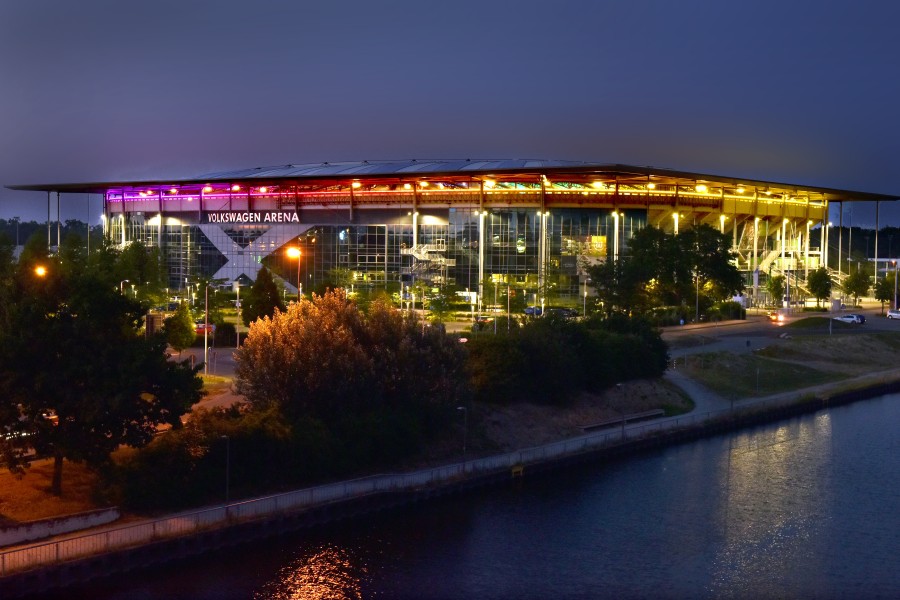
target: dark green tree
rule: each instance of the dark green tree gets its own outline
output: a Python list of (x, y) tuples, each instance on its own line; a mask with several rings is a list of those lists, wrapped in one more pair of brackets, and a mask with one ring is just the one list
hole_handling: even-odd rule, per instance
[(820, 267), (810, 273), (807, 282), (808, 287), (811, 293), (817, 300), (817, 307), (819, 307), (822, 301), (830, 298), (832, 289), (832, 282), (828, 270), (824, 267)]
[[(64, 268), (56, 257), (42, 257), (40, 252), (30, 252), (20, 260), (13, 284), (13, 301), (8, 324), (0, 333), (0, 425), (7, 433), (0, 442), (3, 463), (15, 472), (27, 466), (26, 454), (30, 449), (54, 459), (53, 492), (61, 495), (63, 460), (83, 461), (95, 468), (107, 461), (110, 453), (121, 445), (142, 446), (152, 439), (161, 423), (180, 426), (180, 417), (200, 398), (202, 383), (190, 365), (167, 361), (163, 337), (145, 337), (140, 331), (143, 314), (141, 305), (121, 294), (111, 280), (115, 275), (90, 269)], [(35, 267), (40, 264), (47, 270), (43, 277), (36, 276)]]
[(842, 292), (854, 298), (854, 304), (858, 304), (859, 297), (864, 295), (868, 292), (870, 285), (870, 276), (858, 269), (846, 277), (842, 285)]
[(162, 300), (167, 279), (164, 262), (157, 247), (149, 247), (139, 241), (134, 241), (126, 246), (121, 252), (119, 259), (119, 280), (129, 280), (129, 286), (134, 285), (134, 291), (137, 298), (155, 302)]
[(253, 322), (262, 317), (271, 316), (275, 313), (276, 309), (283, 312), (285, 307), (280, 296), (278, 288), (269, 271), (263, 266), (260, 270), (254, 283), (245, 299), (242, 299), (242, 319), (245, 326), (249, 326)]
[(881, 312), (884, 313), (884, 306), (885, 302), (889, 302), (894, 309), (893, 304), (895, 289), (895, 273), (889, 273), (877, 282), (874, 290), (875, 298), (881, 302)]
[(165, 338), (169, 345), (180, 353), (194, 342), (196, 336), (194, 324), (191, 317), (190, 310), (186, 302), (182, 301), (173, 315), (166, 318), (164, 324)]
[(773, 304), (781, 307), (785, 293), (785, 277), (782, 275), (770, 275), (766, 283), (766, 289), (772, 299)]

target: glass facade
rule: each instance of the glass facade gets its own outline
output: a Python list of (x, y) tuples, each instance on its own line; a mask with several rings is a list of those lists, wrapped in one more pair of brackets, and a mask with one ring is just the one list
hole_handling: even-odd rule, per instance
[[(141, 215), (129, 215), (129, 219), (110, 219), (107, 235), (114, 240), (139, 240), (150, 247), (160, 244), (167, 262), (170, 286), (177, 290), (198, 275), (249, 284), (263, 264), (281, 281), (288, 293), (296, 293), (298, 277), (306, 293), (334, 284), (397, 291), (403, 283), (422, 283), (432, 288), (452, 287), (461, 291), (479, 292), (479, 283), (488, 294), (492, 285), (507, 285), (537, 299), (577, 299), (583, 291), (583, 264), (596, 263), (614, 255), (616, 242), (624, 256), (630, 236), (647, 222), (645, 211), (624, 211), (616, 219), (608, 209), (560, 209), (543, 213), (532, 209), (497, 208), (486, 211), (450, 208), (444, 211), (433, 211), (413, 225), (411, 216), (388, 224), (320, 225), (309, 223), (292, 225), (238, 224), (166, 224), (159, 236), (159, 218), (144, 219)], [(288, 246), (301, 249), (300, 263), (286, 255)]]

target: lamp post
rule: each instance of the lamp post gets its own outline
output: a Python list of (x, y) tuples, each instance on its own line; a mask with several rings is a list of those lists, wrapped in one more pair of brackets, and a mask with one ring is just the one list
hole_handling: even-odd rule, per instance
[(207, 281), (205, 288), (205, 300), (204, 333), (204, 374), (208, 374), (208, 344), (209, 322), (208, 293), (209, 286)]
[(225, 481), (225, 499), (226, 505), (229, 501), (229, 497), (230, 471), (230, 438), (226, 435), (220, 436), (225, 440), (226, 446), (226, 458)]
[(120, 294), (124, 294), (124, 283), (129, 283), (129, 280), (125, 279), (125, 280), (120, 281)]
[(464, 424), (463, 447), (463, 457), (464, 463), (466, 459), (467, 443), (467, 407), (462, 406), (458, 406), (457, 409), (458, 411), (462, 411), (464, 416)]
[(897, 300), (898, 292), (897, 294), (898, 285), (897, 281), (898, 273), (898, 260), (894, 260), (895, 273), (894, 284), (894, 309), (898, 309)]
[(236, 280), (234, 285), (237, 296), (236, 303), (237, 317), (238, 317), (236, 325), (236, 349), (240, 349), (240, 333), (241, 315), (240, 292), (240, 285)]
[(297, 260), (297, 287), (298, 291), (297, 300), (299, 304), (302, 294), (302, 285), (300, 279), (300, 267), (302, 252), (298, 247), (292, 247), (287, 248), (287, 253), (288, 257)]

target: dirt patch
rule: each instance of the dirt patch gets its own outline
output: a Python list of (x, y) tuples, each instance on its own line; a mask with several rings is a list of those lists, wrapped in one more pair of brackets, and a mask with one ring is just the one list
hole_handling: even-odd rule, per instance
[(92, 493), (97, 481), (97, 476), (83, 465), (65, 461), (63, 468), (63, 495), (59, 498), (50, 493), (53, 469), (53, 460), (46, 459), (33, 462), (21, 479), (7, 470), (0, 470), (0, 525), (19, 523), (40, 519), (77, 513), (98, 508)]
[(664, 409), (669, 413), (686, 412), (692, 408), (692, 402), (662, 380), (643, 380), (620, 384), (600, 394), (582, 394), (569, 405), (564, 407), (519, 403), (506, 406), (488, 405), (476, 405), (473, 410), (474, 421), (473, 452), (507, 451), (549, 443), (584, 434), (582, 427), (626, 414), (638, 413), (654, 409)]

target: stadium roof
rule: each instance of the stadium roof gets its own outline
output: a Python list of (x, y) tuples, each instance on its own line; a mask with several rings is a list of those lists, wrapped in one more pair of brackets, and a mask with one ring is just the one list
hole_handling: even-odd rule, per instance
[(699, 173), (644, 166), (536, 159), (457, 159), (413, 160), (342, 162), (330, 162), (282, 165), (212, 173), (193, 178), (73, 183), (11, 185), (6, 187), (13, 190), (73, 193), (104, 193), (112, 189), (181, 185), (200, 185), (218, 182), (294, 183), (301, 184), (328, 181), (361, 179), (366, 180), (409, 181), (425, 178), (445, 178), (453, 180), (475, 180), (485, 178), (514, 179), (545, 176), (562, 177), (570, 181), (613, 180), (625, 183), (640, 181), (679, 184), (711, 183), (726, 186), (745, 186), (768, 190), (803, 191), (821, 194), (830, 201), (886, 201), (900, 199), (898, 195), (883, 194)]

